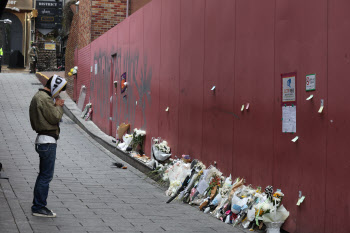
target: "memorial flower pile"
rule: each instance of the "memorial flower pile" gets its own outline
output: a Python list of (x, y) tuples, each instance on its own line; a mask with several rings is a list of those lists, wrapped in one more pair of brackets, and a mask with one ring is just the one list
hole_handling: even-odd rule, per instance
[(274, 192), (272, 186), (267, 186), (263, 192), (260, 187), (253, 188), (251, 185), (245, 185), (244, 179), (240, 178), (232, 180), (231, 176), (225, 178), (222, 174), (215, 166), (210, 165), (207, 169), (204, 164), (199, 161), (194, 160), (191, 162), (187, 162), (182, 159), (177, 159), (168, 165), (162, 166), (163, 175), (162, 179), (170, 184), (165, 194), (171, 197), (167, 203), (173, 200), (181, 201), (181, 202), (199, 206), (199, 209), (226, 223), (235, 226), (239, 225), (244, 228), (257, 229), (261, 229), (264, 225), (268, 228), (270, 223), (278, 222), (282, 225), (290, 213), (285, 209), (281, 203), (284, 196), (283, 192), (278, 189)]

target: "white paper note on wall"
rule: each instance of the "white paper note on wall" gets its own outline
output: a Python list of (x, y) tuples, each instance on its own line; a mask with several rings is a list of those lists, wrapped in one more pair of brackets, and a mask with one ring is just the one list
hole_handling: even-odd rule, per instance
[(282, 106), (282, 132), (285, 133), (295, 133), (296, 131), (296, 106)]

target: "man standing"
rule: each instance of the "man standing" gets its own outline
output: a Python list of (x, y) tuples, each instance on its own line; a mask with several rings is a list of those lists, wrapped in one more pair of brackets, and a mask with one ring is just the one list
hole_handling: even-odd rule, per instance
[(49, 188), (49, 184), (53, 178), (56, 155), (57, 142), (60, 132), (59, 123), (63, 115), (63, 110), (64, 100), (60, 99), (58, 96), (60, 92), (65, 90), (67, 82), (64, 78), (54, 75), (47, 82), (44, 88), (39, 90), (32, 99), (29, 110), (31, 126), (38, 134), (35, 141), (35, 148), (40, 157), (39, 173), (35, 184), (34, 191), (33, 206), (31, 207), (33, 216), (46, 217), (56, 217), (56, 214), (54, 213), (46, 207)]
[(37, 56), (38, 58), (36, 44), (32, 42), (31, 47), (28, 53), (29, 54), (30, 62), (30, 73), (34, 73), (36, 72)]
[(2, 59), (3, 55), (3, 50), (0, 46), (0, 74), (1, 72)]

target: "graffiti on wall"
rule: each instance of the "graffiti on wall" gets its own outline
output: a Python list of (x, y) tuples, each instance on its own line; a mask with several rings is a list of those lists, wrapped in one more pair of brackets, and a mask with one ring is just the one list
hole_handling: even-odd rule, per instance
[[(124, 52), (121, 47), (115, 50), (113, 48), (112, 51), (117, 51), (111, 57), (107, 52), (100, 49), (96, 50), (93, 56), (93, 68), (98, 72), (93, 72), (90, 83), (90, 100), (95, 108), (95, 112), (102, 121), (103, 122), (108, 122), (110, 114), (110, 104), (113, 104), (111, 117), (112, 116), (113, 123), (117, 126), (124, 122), (130, 123), (132, 127), (135, 125), (137, 106), (141, 105), (142, 120), (141, 124), (141, 128), (146, 129), (147, 125), (147, 118), (145, 114), (146, 106), (150, 106), (152, 102), (151, 93), (152, 68), (148, 64), (147, 57), (144, 57), (142, 65), (140, 62), (140, 56), (138, 52), (132, 53), (128, 50)], [(126, 91), (122, 93), (113, 89), (113, 93), (109, 93), (110, 85), (114, 85), (113, 82), (117, 80), (120, 86), (121, 76), (126, 72), (128, 87)], [(111, 80), (111, 75), (113, 76)]]

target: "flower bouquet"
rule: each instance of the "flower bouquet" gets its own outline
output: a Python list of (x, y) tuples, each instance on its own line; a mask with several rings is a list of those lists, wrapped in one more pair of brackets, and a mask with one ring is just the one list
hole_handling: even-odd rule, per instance
[(129, 146), (133, 139), (133, 135), (129, 134), (124, 134), (122, 138), (122, 141), (124, 142), (118, 143), (117, 147), (121, 150), (125, 152)]
[(141, 154), (143, 154), (143, 147), (144, 139), (147, 131), (139, 130), (136, 128), (134, 129), (133, 138), (130, 145), (132, 149), (133, 150), (140, 153)]
[[(212, 202), (213, 205), (216, 205), (216, 207), (211, 214), (212, 216), (218, 218), (218, 219), (227, 211), (223, 211), (224, 209), (224, 205), (227, 204), (228, 198), (229, 193), (232, 187), (232, 183), (231, 174), (230, 176), (226, 178), (224, 183), (222, 187), (220, 187), (219, 192), (219, 193), (214, 199)], [(221, 197), (218, 197), (219, 196)]]
[[(200, 179), (196, 187), (198, 194), (195, 194), (194, 198), (191, 200), (189, 204), (199, 205), (201, 210), (208, 205), (209, 201), (213, 199), (210, 199), (212, 189), (215, 187), (214, 182), (212, 183), (212, 187), (210, 187), (210, 183), (212, 180), (214, 176), (219, 177), (221, 177), (222, 173), (215, 167), (211, 165), (208, 168), (203, 171), (203, 174)], [(217, 189), (218, 188), (215, 188), (215, 193)], [(215, 196), (215, 194), (212, 195)]]
[(171, 155), (171, 150), (169, 146), (168, 145), (167, 141), (163, 140), (160, 138), (152, 138), (152, 142), (153, 144), (151, 149), (153, 158), (154, 159), (158, 161), (164, 161), (168, 159)]
[(268, 233), (279, 233), (281, 226), (288, 217), (289, 213), (284, 207), (281, 203), (282, 199), (284, 195), (279, 188), (274, 194), (272, 186), (267, 186), (265, 190), (265, 194), (266, 198), (265, 200), (261, 201), (255, 206), (256, 214), (256, 224), (259, 225), (259, 221), (262, 221), (266, 225)]
[(203, 173), (203, 171), (206, 167), (205, 166), (202, 162), (197, 161), (197, 162), (191, 172), (191, 178), (189, 183), (185, 189), (183, 193), (182, 198), (180, 198), (184, 203), (188, 203), (190, 200), (191, 196), (196, 190), (194, 187), (198, 182), (199, 179)]
[(70, 73), (69, 71), (68, 74), (69, 76), (76, 75), (78, 71), (78, 67), (76, 65), (75, 67), (70, 69)]
[(174, 162), (174, 164), (170, 166), (165, 170), (163, 179), (165, 180), (169, 179), (170, 185), (166, 193), (167, 196), (171, 196), (176, 193), (176, 192), (181, 185), (185, 179), (190, 173), (191, 171), (190, 164), (183, 163), (181, 160), (177, 160), (179, 161)]

